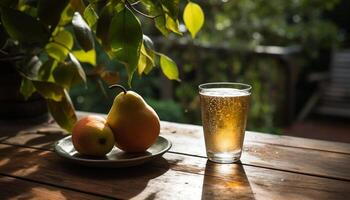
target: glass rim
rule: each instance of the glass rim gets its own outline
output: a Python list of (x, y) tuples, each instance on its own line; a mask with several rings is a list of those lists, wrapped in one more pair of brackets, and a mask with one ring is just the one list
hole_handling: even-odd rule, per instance
[[(218, 88), (226, 88), (224, 87), (221, 86), (238, 86), (242, 86), (245, 88), (241, 88), (227, 87), (227, 88), (231, 88), (236, 89), (240, 91), (243, 91), (250, 92), (250, 91), (252, 88), (252, 86), (248, 84), (235, 82), (211, 82), (207, 83), (203, 83), (198, 86), (199, 90), (213, 89)], [(214, 86), (216, 85), (219, 87), (205, 87), (208, 86)]]

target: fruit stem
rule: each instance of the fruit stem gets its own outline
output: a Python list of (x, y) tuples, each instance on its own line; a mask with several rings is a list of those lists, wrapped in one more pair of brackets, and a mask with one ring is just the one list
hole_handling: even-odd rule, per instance
[(113, 88), (117, 87), (122, 90), (123, 90), (124, 94), (128, 93), (127, 92), (127, 90), (125, 89), (126, 88), (121, 85), (117, 84), (112, 84), (114, 85), (109, 86), (109, 89), (113, 89)]

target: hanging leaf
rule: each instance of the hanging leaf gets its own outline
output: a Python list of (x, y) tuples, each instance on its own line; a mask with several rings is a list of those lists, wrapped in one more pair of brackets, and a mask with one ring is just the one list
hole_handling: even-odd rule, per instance
[(143, 34), (143, 44), (144, 44), (146, 48), (153, 50), (154, 50), (154, 43), (153, 42), (147, 35)]
[(192, 2), (188, 2), (184, 10), (183, 17), (185, 24), (191, 34), (192, 38), (195, 38), (196, 35), (203, 25), (204, 23), (204, 14), (201, 8), (198, 4)]
[(115, 1), (110, 1), (102, 10), (102, 12), (97, 22), (96, 33), (97, 38), (98, 38), (101, 40), (103, 48), (106, 50), (109, 50), (110, 48), (109, 31), (111, 22), (114, 12), (114, 6), (116, 6), (112, 3)]
[[(145, 53), (145, 51), (141, 51), (140, 54), (138, 62), (137, 70), (138, 68), (138, 74), (141, 75), (144, 71), (147, 65), (147, 57)], [(144, 48), (142, 44), (141, 49), (143, 49)]]
[(82, 82), (86, 83), (86, 76), (84, 71), (80, 64), (72, 54), (69, 54), (69, 58), (72, 60), (70, 62), (66, 62), (61, 64), (54, 69), (53, 74), (53, 75), (55, 82), (67, 89), (68, 89), (73, 85)]
[(86, 75), (82, 67), (79, 62), (73, 54), (69, 53), (69, 59), (70, 61), (74, 66), (77, 72), (77, 74), (81, 80), (85, 83), (86, 83)]
[(163, 9), (163, 5), (162, 7), (161, 1), (157, 0), (144, 0), (146, 1), (142, 1), (148, 11), (148, 14), (153, 16), (157, 16), (158, 17), (154, 18), (154, 22), (156, 27), (164, 36), (168, 36), (170, 32), (167, 28), (166, 25), (165, 11)]
[(44, 25), (29, 15), (19, 11), (10, 8), (6, 8), (2, 7), (0, 11), (1, 11), (1, 15), (2, 23), (7, 32), (13, 40), (18, 40), (19, 42), (28, 43), (32, 44), (33, 43), (45, 44), (48, 40), (50, 35)]
[(165, 13), (166, 23), (166, 28), (177, 34), (182, 35), (182, 34), (179, 30), (179, 23), (177, 19), (176, 22), (173, 18), (166, 14)]
[(111, 23), (109, 34), (112, 50), (115, 53), (116, 59), (125, 64), (127, 68), (128, 74), (128, 82), (130, 86), (131, 84), (132, 76), (136, 69), (139, 57), (141, 44), (142, 44), (142, 36), (143, 38), (142, 32), (141, 25), (139, 21), (133, 13), (127, 8), (125, 8), (114, 16)]
[(64, 94), (61, 100), (59, 101), (47, 100), (47, 104), (50, 112), (53, 117), (59, 126), (65, 129), (70, 132), (71, 132), (73, 127), (77, 120), (77, 118), (75, 114), (75, 110), (71, 100), (66, 90), (63, 90), (63, 94)]
[(58, 25), (62, 27), (66, 25), (72, 21), (72, 17), (74, 13), (74, 11), (71, 5), (70, 4), (62, 11), (60, 20)]
[(86, 51), (88, 51), (95, 48), (94, 45), (94, 43), (93, 34), (90, 28), (84, 20), (79, 13), (80, 12), (75, 12), (72, 20), (73, 28), (75, 34), (78, 42), (82, 48)]
[(49, 56), (50, 56), (56, 60), (60, 61), (64, 61), (68, 54), (71, 49), (72, 49), (73, 45), (73, 37), (70, 32), (66, 31), (67, 30), (63, 30), (59, 32), (53, 37), (53, 41), (47, 44), (45, 48), (45, 49)]
[(159, 54), (160, 58), (160, 65), (163, 72), (167, 78), (171, 80), (175, 80), (180, 81), (179, 76), (178, 68), (175, 62), (168, 57), (163, 54)]
[(32, 80), (32, 82), (36, 90), (46, 99), (56, 101), (61, 101), (64, 95), (63, 90), (63, 88), (55, 83), (49, 82), (40, 81)]
[(20, 92), (23, 96), (25, 100), (29, 100), (27, 99), (35, 92), (35, 88), (31, 81), (31, 80), (28, 79), (24, 77), (23, 76), (20, 88)]
[(41, 68), (42, 63), (38, 56), (28, 56), (26, 57), (18, 63), (17, 69), (21, 74), (30, 79), (36, 79), (39, 72), (40, 66)]
[(43, 22), (45, 25), (50, 27), (52, 31), (55, 27), (56, 27), (61, 17), (61, 14), (64, 9), (65, 9), (69, 2), (69, 0), (39, 0), (38, 3), (38, 13), (37, 15), (41, 22)]
[[(153, 42), (147, 35), (143, 35), (143, 44), (144, 48), (141, 48), (141, 54), (142, 54), (147, 58), (146, 60), (146, 64), (143, 70), (142, 71), (141, 69), (142, 73), (147, 74), (150, 72), (155, 65), (155, 57), (154, 46)], [(139, 72), (140, 74), (140, 71)]]
[(161, 1), (162, 4), (165, 9), (165, 11), (169, 14), (171, 18), (176, 19), (177, 19), (179, 8), (179, 4), (180, 0), (164, 0), (166, 1)]
[(93, 7), (93, 4), (89, 4), (84, 11), (84, 17), (86, 20), (87, 24), (91, 27), (93, 27), (96, 23), (98, 19), (98, 16)]
[(75, 57), (81, 62), (83, 62), (88, 63), (94, 66), (96, 65), (96, 53), (95, 49), (93, 49), (91, 50), (87, 52), (86, 52), (82, 50), (74, 51), (72, 52)]
[(38, 75), (38, 80), (52, 82), (54, 82), (53, 75), (52, 77), (52, 72), (56, 67), (58, 63), (57, 61), (51, 58), (50, 58), (43, 64), (42, 64), (39, 70)]

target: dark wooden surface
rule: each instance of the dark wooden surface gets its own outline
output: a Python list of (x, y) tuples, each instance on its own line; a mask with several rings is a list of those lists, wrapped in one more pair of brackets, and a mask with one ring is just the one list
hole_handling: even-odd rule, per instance
[(166, 122), (161, 122), (161, 134), (173, 142), (173, 147), (161, 158), (141, 166), (118, 169), (101, 169), (84, 167), (68, 163), (57, 156), (52, 149), (53, 143), (67, 134), (52, 123), (41, 124), (34, 126), (29, 122), (10, 122), (0, 121), (0, 199), (350, 199), (350, 144), (315, 140), (250, 132), (246, 133), (244, 152), (240, 163), (232, 164), (215, 164), (206, 160), (202, 130), (200, 126), (189, 125)]

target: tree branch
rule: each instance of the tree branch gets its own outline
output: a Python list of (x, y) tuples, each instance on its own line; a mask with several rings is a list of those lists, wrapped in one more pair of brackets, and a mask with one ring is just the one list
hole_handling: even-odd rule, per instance
[(128, 8), (137, 13), (147, 18), (153, 19), (158, 17), (161, 15), (154, 16), (148, 15), (136, 9), (133, 5), (136, 5), (139, 1), (132, 4), (127, 0), (125, 0), (125, 3)]

